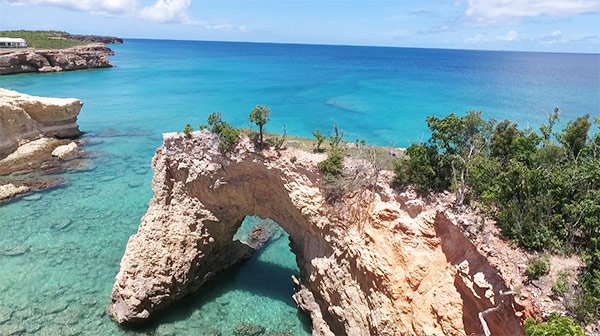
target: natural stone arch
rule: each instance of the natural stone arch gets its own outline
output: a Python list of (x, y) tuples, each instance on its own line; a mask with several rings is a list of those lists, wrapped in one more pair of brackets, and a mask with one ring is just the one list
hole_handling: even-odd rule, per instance
[[(153, 314), (197, 289), (211, 277), (251, 253), (249, 246), (232, 239), (245, 216), (253, 215), (274, 220), (288, 233), (300, 272), (296, 302), (311, 315), (314, 335), (396, 335), (405, 334), (428, 335), (459, 334), (478, 329), (477, 320), (477, 313), (505, 301), (499, 293), (509, 290), (501, 278), (464, 236), (454, 234), (447, 226), (454, 225), (435, 208), (423, 211), (421, 203), (396, 193), (384, 180), (351, 192), (336, 206), (327, 205), (320, 190), (321, 177), (315, 165), (324, 156), (290, 149), (280, 154), (270, 150), (258, 154), (247, 139), (243, 140), (232, 154), (224, 156), (217, 151), (217, 136), (207, 131), (195, 133), (191, 138), (173, 134), (165, 135), (165, 142), (154, 157), (153, 199), (137, 233), (130, 238), (113, 290), (109, 314), (119, 323), (144, 321)], [(491, 331), (518, 335), (523, 331), (509, 301), (489, 319)], [(465, 244), (464, 253), (448, 252), (448, 244)], [(291, 163), (291, 156), (297, 156), (297, 162)]]

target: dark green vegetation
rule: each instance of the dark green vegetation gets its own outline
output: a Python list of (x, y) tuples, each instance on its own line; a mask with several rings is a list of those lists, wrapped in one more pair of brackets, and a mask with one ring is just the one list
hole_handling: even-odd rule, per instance
[[(239, 140), (240, 132), (238, 129), (234, 128), (228, 123), (223, 121), (222, 118), (221, 113), (215, 112), (208, 116), (208, 124), (213, 132), (218, 135), (220, 140), (219, 145), (219, 150), (224, 153), (232, 150), (235, 146)], [(206, 128), (206, 126), (201, 126), (201, 128)]]
[(183, 132), (185, 136), (189, 138), (194, 130), (191, 124), (186, 124), (184, 127)]
[(548, 274), (550, 271), (550, 260), (548, 256), (539, 256), (529, 260), (529, 261), (525, 272), (529, 280), (537, 280), (542, 276)]
[[(343, 159), (345, 154), (345, 150), (342, 146), (343, 136), (343, 131), (341, 133), (336, 123), (335, 125), (334, 123), (333, 132), (329, 139), (330, 149), (328, 155), (326, 159), (318, 164), (318, 169), (324, 174), (326, 182), (334, 182), (334, 180), (341, 176), (343, 168)], [(314, 134), (320, 135), (319, 129), (313, 133), (317, 139), (317, 145), (316, 150), (318, 150), (323, 141), (324, 136), (321, 135), (322, 138), (320, 138)]]
[(578, 325), (577, 322), (567, 316), (551, 315), (547, 322), (540, 323), (535, 320), (530, 318), (525, 321), (525, 332), (527, 336), (564, 336), (568, 335), (573, 336), (585, 336), (585, 333), (581, 326)]
[[(407, 157), (396, 164), (396, 182), (401, 185), (412, 184), (423, 194), (451, 189), (456, 195), (456, 205), (459, 210), (470, 204), (477, 204), (497, 219), (504, 236), (528, 250), (579, 254), (587, 266), (577, 280), (575, 304), (570, 308), (572, 314), (585, 324), (600, 317), (600, 133), (593, 129), (588, 114), (568, 122), (562, 131), (557, 132), (553, 129), (558, 121), (558, 108), (549, 117), (547, 123), (541, 127), (539, 133), (531, 129), (521, 129), (514, 123), (507, 120), (500, 122), (482, 119), (480, 112), (471, 112), (462, 118), (453, 114), (443, 118), (428, 117), (427, 122), (432, 136), (426, 143), (414, 144), (407, 149)], [(532, 274), (540, 272), (536, 266)]]
[(65, 32), (53, 31), (32, 31), (19, 30), (15, 31), (0, 31), (0, 37), (4, 37), (23, 38), (27, 41), (28, 47), (43, 49), (60, 49), (87, 44), (84, 42), (70, 38), (69, 34)]
[(254, 123), (259, 127), (259, 141), (261, 149), (264, 147), (263, 128), (269, 120), (269, 116), (272, 111), (265, 105), (257, 105), (250, 113), (249, 120)]

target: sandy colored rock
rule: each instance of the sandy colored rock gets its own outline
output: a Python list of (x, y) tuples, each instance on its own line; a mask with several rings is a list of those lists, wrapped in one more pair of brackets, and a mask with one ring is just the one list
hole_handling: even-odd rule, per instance
[(0, 88), (0, 159), (13, 151), (22, 143), (43, 137), (73, 138), (81, 134), (77, 124), (77, 118), (83, 104), (79, 99), (67, 98), (51, 98), (32, 96)]
[(4, 54), (0, 54), (0, 75), (34, 72), (46, 72), (63, 71), (83, 69), (113, 67), (105, 56), (114, 54), (112, 50), (103, 44), (92, 44), (88, 45), (62, 49), (52, 49), (46, 50), (42, 49), (18, 51)]
[[(231, 240), (246, 215), (274, 219), (289, 234), (291, 247), (300, 270), (300, 276), (296, 281), (297, 292), (294, 297), (300, 308), (307, 312), (313, 321), (313, 335), (459, 335), (482, 334), (482, 325), (477, 314), (489, 308), (500, 307), (484, 319), (494, 335), (521, 335), (523, 331), (519, 318), (515, 314), (512, 296), (503, 279), (446, 213), (447, 205), (411, 201), (410, 196), (402, 195), (390, 187), (390, 174), (381, 173), (371, 186), (350, 191), (336, 204), (327, 203), (323, 195), (321, 175), (315, 164), (324, 156), (305, 152), (300, 155), (295, 149), (257, 153), (246, 138), (229, 155), (221, 155), (217, 149), (218, 141), (214, 134), (202, 130), (190, 138), (168, 133), (153, 159), (153, 198), (136, 234), (129, 239), (114, 286), (108, 312), (117, 323), (137, 323), (146, 321), (156, 313), (196, 290), (215, 274), (239, 259), (239, 242)], [(291, 164), (292, 155), (303, 159)]]
[(78, 146), (75, 142), (72, 142), (67, 145), (63, 145), (55, 148), (52, 152), (51, 155), (59, 158), (62, 160), (67, 161), (75, 158), (79, 156), (80, 154), (80, 150)]
[(5, 185), (0, 185), (0, 202), (5, 201), (21, 194), (28, 192), (30, 188), (26, 186), (15, 186), (14, 184), (10, 183)]

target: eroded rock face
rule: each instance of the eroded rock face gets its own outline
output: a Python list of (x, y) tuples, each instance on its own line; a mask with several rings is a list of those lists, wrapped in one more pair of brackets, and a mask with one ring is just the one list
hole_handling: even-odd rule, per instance
[(410, 195), (400, 194), (389, 186), (389, 175), (383, 172), (370, 188), (359, 188), (344, 196), (340, 202), (332, 205), (325, 202), (321, 187), (321, 177), (316, 165), (324, 156), (290, 149), (281, 152), (267, 151), (257, 154), (248, 140), (243, 140), (232, 154), (225, 156), (218, 153), (216, 135), (202, 130), (190, 138), (166, 133), (163, 146), (158, 149), (154, 158), (153, 198), (136, 234), (130, 237), (112, 293), (109, 314), (118, 323), (141, 323), (201, 286), (217, 272), (236, 262), (248, 252), (244, 245), (232, 239), (245, 216), (254, 215), (272, 219), (288, 232), (300, 271), (295, 299), (299, 306), (311, 316), (314, 335), (451, 335), (484, 334), (478, 313), (494, 307), (500, 307), (484, 317), (493, 335), (518, 335), (524, 332), (512, 305), (512, 296), (503, 294), (509, 291), (503, 280), (445, 213), (444, 205), (417, 203)]
[(83, 69), (112, 67), (106, 56), (114, 54), (112, 50), (103, 44), (91, 44), (87, 45), (63, 49), (35, 50), (27, 50), (14, 52), (10, 53), (0, 54), (0, 75), (34, 72), (46, 72), (65, 71)]
[(0, 88), (0, 159), (14, 151), (21, 143), (42, 137), (74, 138), (81, 134), (77, 123), (77, 118), (83, 104), (80, 100), (71, 98), (49, 98), (32, 96)]

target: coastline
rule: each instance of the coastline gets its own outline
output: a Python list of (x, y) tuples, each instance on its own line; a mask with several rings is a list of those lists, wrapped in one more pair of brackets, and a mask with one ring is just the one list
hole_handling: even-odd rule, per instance
[(113, 66), (106, 57), (114, 54), (114, 52), (104, 44), (90, 44), (88, 45), (79, 46), (63, 49), (28, 49), (21, 51), (14, 51), (7, 53), (0, 53), (0, 75), (6, 75), (36, 72), (42, 73), (97, 68), (105, 68)]

